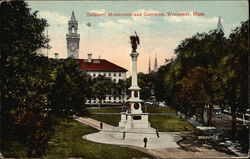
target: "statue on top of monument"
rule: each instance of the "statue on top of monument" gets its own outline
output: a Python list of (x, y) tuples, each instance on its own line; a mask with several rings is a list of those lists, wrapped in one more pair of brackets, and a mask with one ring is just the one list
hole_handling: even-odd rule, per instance
[(132, 51), (135, 52), (136, 52), (137, 46), (138, 45), (140, 44), (139, 36), (137, 34), (135, 30), (135, 36), (130, 36), (131, 43), (132, 47)]

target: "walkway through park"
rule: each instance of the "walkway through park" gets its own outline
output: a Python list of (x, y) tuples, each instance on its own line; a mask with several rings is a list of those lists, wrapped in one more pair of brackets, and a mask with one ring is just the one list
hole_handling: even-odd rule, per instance
[[(170, 134), (182, 136), (180, 137), (184, 138), (177, 142), (178, 147), (174, 146), (171, 146), (167, 148), (150, 148), (150, 142), (149, 144), (148, 142), (149, 148), (139, 147), (141, 146), (136, 146), (136, 144), (133, 146), (125, 145), (128, 147), (140, 150), (153, 156), (157, 158), (204, 158), (211, 157), (209, 158), (222, 157), (235, 157), (236, 155), (225, 147), (217, 145), (218, 144), (211, 141), (210, 141), (199, 139), (195, 136), (189, 133), (181, 132), (177, 133), (172, 133)], [(99, 130), (101, 130), (100, 128), (100, 124), (101, 122), (91, 118), (85, 118), (79, 117), (74, 120), (76, 120), (82, 123), (90, 126)], [(113, 126), (109, 125), (110, 124), (103, 123), (103, 130), (105, 130), (100, 133), (105, 133), (105, 131), (113, 131), (112, 130)], [(84, 135), (83, 138), (88, 139)], [(101, 135), (97, 137), (100, 139)], [(95, 133), (99, 135), (101, 134), (99, 133)]]
[[(80, 117), (79, 117), (75, 119), (77, 121), (90, 126), (99, 130), (101, 130), (100, 125), (101, 122), (94, 119), (85, 117), (86, 118)], [(113, 127), (113, 126), (110, 125), (102, 122), (103, 124), (103, 130), (109, 130), (111, 131)]]

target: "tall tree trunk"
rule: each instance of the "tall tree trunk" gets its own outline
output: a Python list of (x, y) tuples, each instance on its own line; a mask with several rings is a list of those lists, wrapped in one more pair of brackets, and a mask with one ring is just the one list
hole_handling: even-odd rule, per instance
[(208, 126), (212, 126), (212, 115), (213, 105), (211, 104), (209, 104), (207, 112), (207, 116), (208, 120), (207, 119), (208, 123), (207, 121), (208, 125)]
[(69, 112), (67, 112), (67, 119), (66, 117), (67, 121), (67, 125), (69, 126)]
[(237, 115), (236, 116), (236, 111), (233, 107), (233, 109), (231, 109), (232, 123), (232, 137), (236, 137), (237, 127), (236, 123), (236, 119)]
[(201, 111), (201, 124), (204, 125), (204, 106), (202, 106)]
[(99, 105), (98, 103), (99, 109), (101, 107), (101, 103), (102, 99), (99, 98), (99, 103), (98, 101)]

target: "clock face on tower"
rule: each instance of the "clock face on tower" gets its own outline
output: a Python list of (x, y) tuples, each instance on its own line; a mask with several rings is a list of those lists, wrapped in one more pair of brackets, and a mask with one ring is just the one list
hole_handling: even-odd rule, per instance
[(73, 53), (76, 49), (76, 46), (75, 45), (71, 45), (70, 48), (70, 49)]

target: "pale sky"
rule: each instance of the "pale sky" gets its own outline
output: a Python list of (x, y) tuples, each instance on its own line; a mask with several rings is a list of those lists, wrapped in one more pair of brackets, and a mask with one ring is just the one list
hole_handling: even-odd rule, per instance
[[(226, 36), (236, 27), (240, 26), (241, 22), (249, 19), (248, 1), (240, 1), (235, 1), (28, 1), (29, 7), (34, 11), (39, 10), (39, 16), (47, 19), (50, 26), (48, 28), (51, 48), (49, 51), (49, 57), (54, 57), (55, 52), (59, 53), (59, 58), (67, 58), (66, 41), (66, 34), (68, 31), (68, 21), (73, 10), (78, 23), (78, 32), (80, 35), (80, 45), (79, 58), (87, 58), (87, 53), (92, 53), (93, 58), (99, 58), (106, 59), (129, 70), (126, 76), (130, 76), (131, 64), (131, 59), (129, 55), (131, 52), (131, 46), (129, 38), (136, 31), (140, 38), (141, 43), (137, 50), (140, 54), (138, 58), (138, 72), (142, 72), (147, 73), (148, 69), (149, 57), (151, 57), (151, 70), (153, 68), (155, 55), (157, 54), (158, 66), (163, 65), (166, 58), (171, 58), (174, 54), (174, 50), (182, 40), (199, 32), (207, 32), (217, 27), (218, 17), (221, 16), (222, 22)], [(139, 16), (141, 17), (131, 16), (127, 17), (125, 16), (113, 17), (107, 16), (108, 12), (117, 13), (164, 13), (166, 16)], [(88, 17), (86, 12), (107, 13), (102, 17)], [(168, 11), (169, 12), (176, 13), (190, 13), (191, 16), (167, 16)], [(203, 13), (203, 16), (193, 16), (193, 12)], [(91, 27), (87, 27), (87, 22), (91, 22)]]

